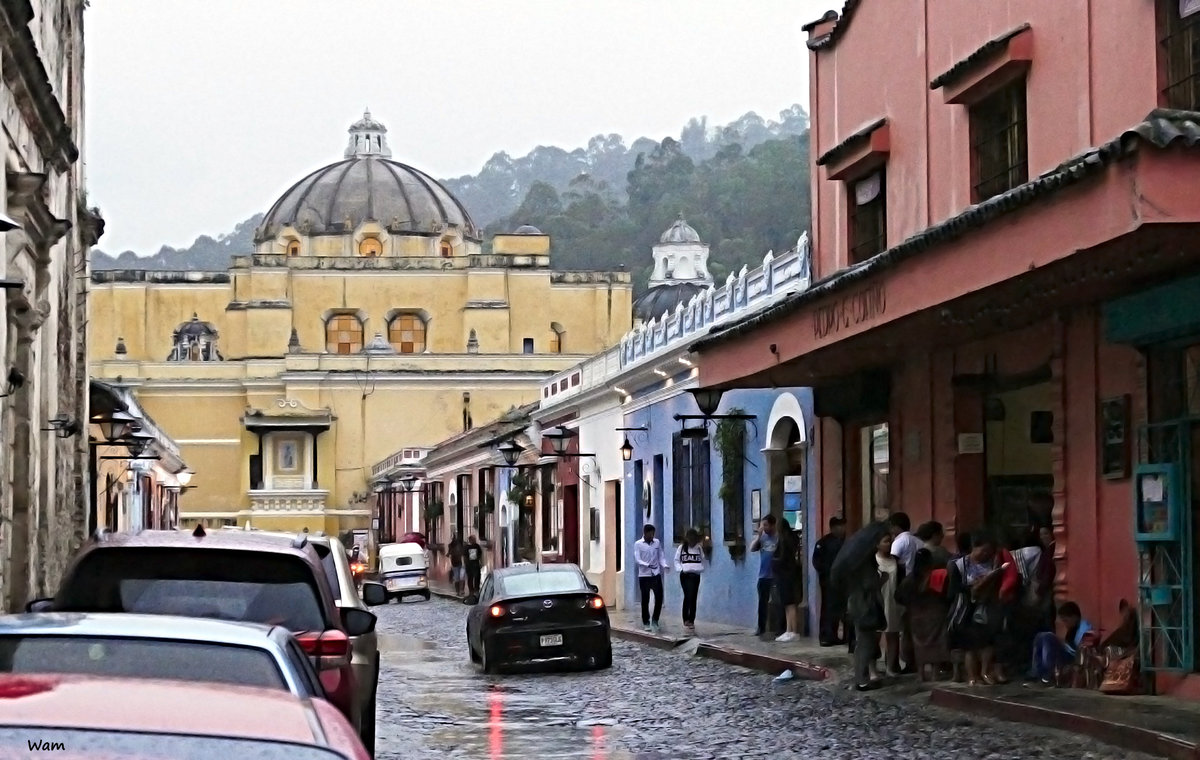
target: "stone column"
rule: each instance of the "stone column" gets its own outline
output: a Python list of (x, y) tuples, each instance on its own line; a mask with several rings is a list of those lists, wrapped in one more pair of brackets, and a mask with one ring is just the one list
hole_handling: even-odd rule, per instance
[(40, 428), (35, 418), (34, 385), (36, 378), (32, 347), (35, 337), (49, 310), (46, 304), (34, 308), (23, 295), (11, 295), (8, 300), (8, 318), (15, 334), (14, 366), (26, 379), (23, 385), (15, 391), (12, 402), (13, 418), (11, 480), (12, 515), (7, 608), (13, 612), (22, 610), (32, 591), (31, 546), (35, 538), (33, 531), (36, 487), (33, 481), (34, 469), (31, 458), (34, 447), (34, 438)]

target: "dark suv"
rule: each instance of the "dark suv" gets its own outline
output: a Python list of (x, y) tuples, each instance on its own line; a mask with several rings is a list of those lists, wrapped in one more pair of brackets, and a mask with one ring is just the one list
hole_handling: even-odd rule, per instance
[[(278, 625), (291, 630), (318, 670), (327, 697), (361, 733), (374, 734), (373, 719), (365, 726), (363, 700), (357, 686), (351, 659), (351, 638), (373, 632), (377, 616), (359, 607), (338, 607), (319, 553), (302, 534), (290, 543), (251, 532), (207, 532), (200, 526), (194, 531), (145, 531), (129, 534), (100, 534), (74, 558), (53, 600), (35, 600), (26, 607), (30, 611), (118, 612), (179, 615)], [(386, 603), (386, 593), (381, 584), (368, 584), (362, 596), (368, 604)]]

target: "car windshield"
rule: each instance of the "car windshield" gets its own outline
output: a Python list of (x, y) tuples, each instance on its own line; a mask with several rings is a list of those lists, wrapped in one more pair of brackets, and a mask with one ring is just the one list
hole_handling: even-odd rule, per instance
[(122, 547), (95, 550), (82, 559), (55, 599), (55, 609), (69, 611), (168, 614), (280, 625), (295, 632), (326, 629), (324, 607), (312, 568), (300, 558), (284, 553), (207, 549)]
[(285, 742), (161, 733), (142, 733), (76, 729), (0, 726), (0, 757), (24, 757), (41, 751), (57, 759), (76, 760), (145, 760), (151, 758), (170, 758), (174, 760), (209, 760), (220, 757), (237, 758), (241, 760), (343, 760), (343, 756), (329, 749)]
[(533, 573), (521, 573), (505, 576), (502, 581), (504, 593), (508, 595), (517, 596), (582, 592), (587, 590), (582, 576), (575, 572), (561, 571), (545, 571)]
[(287, 689), (285, 680), (273, 656), (267, 650), (215, 643), (154, 639), (47, 635), (0, 636), (0, 673), (63, 673), (125, 677), (159, 678), (172, 680), (225, 683), (279, 689)]

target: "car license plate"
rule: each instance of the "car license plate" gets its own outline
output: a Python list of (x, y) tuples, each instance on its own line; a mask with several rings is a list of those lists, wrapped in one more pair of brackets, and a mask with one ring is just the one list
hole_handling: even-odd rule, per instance
[(560, 633), (555, 635), (545, 635), (540, 637), (540, 646), (545, 647), (561, 646), (563, 642), (563, 637)]
[(389, 579), (387, 582), (387, 588), (390, 590), (395, 590), (400, 588), (401, 584), (398, 579)]

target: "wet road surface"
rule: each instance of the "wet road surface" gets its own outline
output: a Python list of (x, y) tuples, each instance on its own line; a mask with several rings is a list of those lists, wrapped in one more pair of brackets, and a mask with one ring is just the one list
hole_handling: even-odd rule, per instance
[(840, 686), (798, 681), (773, 685), (770, 676), (720, 663), (615, 640), (613, 669), (599, 672), (534, 672), (486, 676), (469, 661), (465, 640), (466, 606), (437, 598), (430, 602), (413, 600), (378, 608), (381, 658), (377, 755), (378, 760), (415, 760), (419, 758), (631, 760), (713, 760), (729, 758), (810, 758), (858, 760), (913, 758), (968, 758), (975, 760), (1010, 758), (1150, 760), (1069, 734), (975, 718), (913, 702), (890, 702), (860, 697)]

